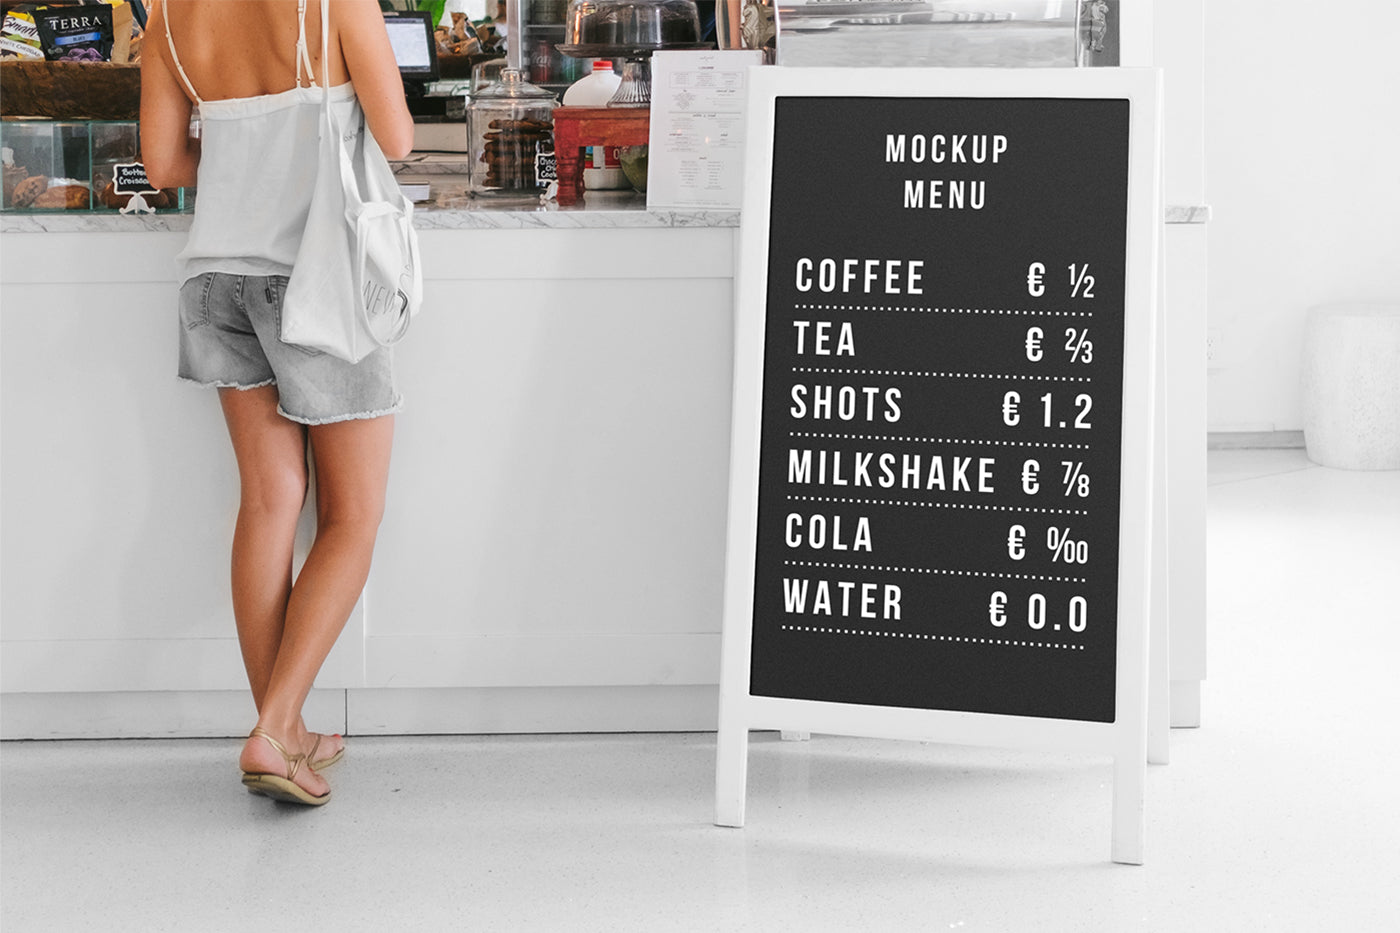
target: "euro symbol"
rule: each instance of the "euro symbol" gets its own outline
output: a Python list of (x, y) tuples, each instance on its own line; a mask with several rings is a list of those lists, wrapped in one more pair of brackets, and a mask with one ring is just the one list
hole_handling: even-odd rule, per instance
[(991, 624), (997, 627), (1003, 627), (1007, 620), (1005, 610), (1007, 595), (1001, 591), (995, 591), (989, 601), (989, 617)]
[(1038, 262), (1034, 262), (1029, 267), (1027, 277), (1028, 293), (1034, 297), (1040, 297), (1044, 295), (1045, 289), (1043, 283), (1043, 278), (1046, 271), (1045, 264)]
[(1037, 460), (1027, 460), (1024, 464), (1022, 474), (1022, 479), (1023, 491), (1028, 495), (1034, 495), (1039, 491), (1038, 474), (1040, 466)]
[(1017, 524), (1012, 526), (1009, 531), (1007, 543), (1009, 556), (1015, 560), (1020, 560), (1026, 555), (1023, 545), (1026, 534), (1026, 528), (1022, 525)]
[(1002, 408), (1004, 423), (1008, 426), (1016, 426), (1019, 422), (1018, 406), (1020, 401), (1019, 393), (1015, 391), (1010, 391), (1005, 394)]
[(1025, 343), (1026, 353), (1027, 359), (1031, 361), (1040, 361), (1043, 357), (1043, 353), (1041, 347), (1041, 341), (1044, 336), (1043, 330), (1038, 327), (1031, 327), (1027, 332)]

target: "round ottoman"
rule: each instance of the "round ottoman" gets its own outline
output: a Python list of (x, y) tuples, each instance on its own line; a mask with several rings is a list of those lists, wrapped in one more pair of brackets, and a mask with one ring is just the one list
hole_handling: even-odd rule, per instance
[(1302, 376), (1304, 432), (1308, 458), (1324, 466), (1355, 470), (1400, 470), (1400, 304), (1353, 303), (1320, 306), (1310, 310), (1305, 324)]

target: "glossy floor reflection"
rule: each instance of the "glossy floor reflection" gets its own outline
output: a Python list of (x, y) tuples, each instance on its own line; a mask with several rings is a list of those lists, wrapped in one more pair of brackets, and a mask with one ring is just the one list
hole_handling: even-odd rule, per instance
[(1211, 671), (1203, 697), (1204, 728), (1172, 734), (1172, 764), (1149, 770), (1147, 865), (1134, 868), (1109, 864), (1109, 767), (1107, 761), (820, 736), (801, 744), (757, 734), (751, 742), (748, 827), (740, 831), (712, 827), (713, 735), (354, 738), (346, 760), (329, 773), (337, 797), (323, 811), (298, 810), (244, 794), (235, 771), (236, 742), (208, 740), (8, 743), (0, 751), (3, 852), (0, 925), (6, 931), (470, 930), (475, 931), (1177, 931), (1400, 930), (1400, 759), (1393, 722), (1400, 707), (1400, 602), (1400, 473), (1344, 473), (1311, 466), (1299, 451), (1222, 451), (1211, 454), (1209, 547)]

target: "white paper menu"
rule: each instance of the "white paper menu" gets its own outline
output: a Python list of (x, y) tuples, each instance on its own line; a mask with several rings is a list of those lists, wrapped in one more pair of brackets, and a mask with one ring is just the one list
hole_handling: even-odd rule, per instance
[(763, 63), (761, 50), (724, 50), (720, 51), (656, 51), (652, 57), (652, 95), (649, 138), (647, 202), (649, 208), (692, 208), (737, 210), (741, 207), (748, 68)]

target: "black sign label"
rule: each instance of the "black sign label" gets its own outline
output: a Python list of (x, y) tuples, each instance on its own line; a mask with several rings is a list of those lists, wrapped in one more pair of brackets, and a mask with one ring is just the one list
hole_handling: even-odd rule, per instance
[(151, 185), (147, 178), (143, 162), (114, 164), (113, 189), (115, 193), (124, 195), (135, 194), (157, 193), (158, 190)]
[(1106, 722), (1114, 721), (1128, 165), (1129, 101), (1116, 99), (882, 98), (778, 97), (775, 112), (750, 693), (757, 696)]
[(549, 183), (557, 180), (557, 173), (556, 156), (551, 144), (542, 143), (537, 150), (535, 166), (535, 177), (537, 186), (543, 187)]

